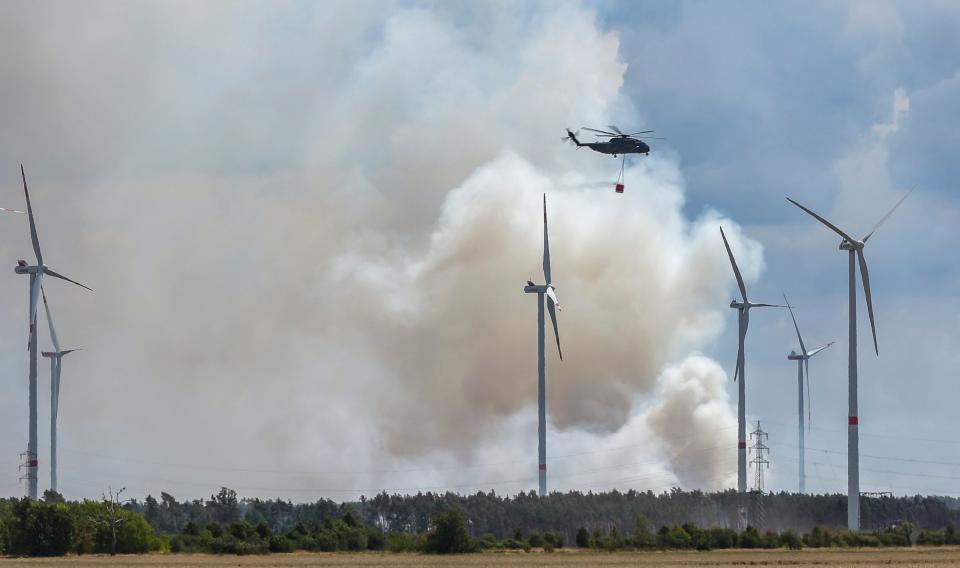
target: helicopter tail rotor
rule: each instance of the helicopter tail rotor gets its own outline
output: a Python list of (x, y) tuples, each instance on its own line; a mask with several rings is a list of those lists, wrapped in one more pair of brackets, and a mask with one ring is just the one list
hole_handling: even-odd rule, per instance
[(562, 138), (561, 137), (561, 141), (567, 142), (568, 141), (573, 145), (578, 148), (582, 146), (577, 137), (581, 131), (578, 130), (574, 132), (567, 128), (567, 136)]

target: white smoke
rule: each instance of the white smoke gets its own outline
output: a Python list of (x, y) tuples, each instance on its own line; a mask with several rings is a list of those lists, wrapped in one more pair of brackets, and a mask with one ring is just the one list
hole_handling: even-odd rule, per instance
[[(68, 495), (98, 495), (104, 484), (125, 484), (133, 491), (199, 496), (224, 483), (246, 495), (355, 497), (358, 492), (428, 486), (506, 491), (529, 488), (536, 440), (536, 305), (521, 289), (526, 278), (541, 280), (542, 194), (547, 193), (554, 278), (561, 303), (562, 364), (548, 339), (548, 389), (552, 488), (722, 486), (730, 464), (696, 448), (721, 444), (733, 421), (717, 364), (685, 356), (707, 345), (722, 328), (730, 276), (713, 211), (691, 220), (683, 213), (683, 178), (676, 161), (655, 150), (626, 170), (626, 194), (588, 188), (590, 180), (614, 177), (616, 160), (560, 144), (564, 126), (640, 123), (636, 110), (618, 94), (627, 66), (618, 58), (618, 38), (601, 30), (591, 9), (575, 2), (528, 6), (355, 8), (350, 2), (305, 18), (295, 6), (191, 8), (192, 18), (181, 22), (182, 5), (150, 4), (150, 34), (116, 13), (54, 13), (43, 30), (29, 14), (5, 14), (21, 28), (15, 54), (0, 57), (0, 68), (19, 89), (0, 98), (28, 117), (0, 135), (8, 172), (3, 199), (20, 203), (14, 164), (25, 154), (46, 259), (56, 269), (95, 287), (93, 296), (61, 286), (48, 291), (63, 343), (90, 348), (65, 364), (61, 411), (61, 484)], [(11, 382), (3, 402), (4, 431), (25, 432), (24, 381)], [(754, 279), (762, 268), (762, 251), (723, 220), (746, 277)], [(29, 253), (24, 226), (5, 224), (0, 252), (10, 260)], [(61, 115), (66, 133), (53, 141), (29, 128), (30, 115)], [(10, 314), (22, 315), (25, 284), (11, 275), (0, 283)], [(13, 471), (23, 437), (10, 436), (0, 444), (0, 469)], [(2, 372), (25, 377), (25, 354), (7, 347)], [(75, 116), (108, 151), (87, 147), (68, 125)], [(126, 41), (123, 58), (103, 58), (116, 46), (82, 39), (101, 35)], [(14, 317), (2, 331), (6, 345), (22, 345), (22, 324)], [(101, 83), (60, 71), (88, 62)], [(145, 74), (144, 86), (129, 88), (131, 73)], [(187, 53), (169, 47), (173, 40), (198, 47)], [(77, 92), (86, 107), (52, 92)], [(26, 51), (34, 62), (24, 70), (15, 60)]]

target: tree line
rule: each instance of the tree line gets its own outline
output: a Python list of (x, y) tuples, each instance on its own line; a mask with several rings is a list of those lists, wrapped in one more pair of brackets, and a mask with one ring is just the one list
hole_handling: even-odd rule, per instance
[[(295, 503), (279, 499), (241, 499), (232, 489), (224, 488), (208, 499), (179, 501), (167, 492), (141, 501), (110, 499), (69, 502), (49, 491), (41, 502), (24, 499), (0, 499), (0, 551), (6, 554), (36, 556), (91, 553), (198, 552), (241, 554), (304, 551), (470, 552), (492, 549), (553, 550), (567, 546), (604, 550), (641, 549), (788, 548), (838, 546), (887, 546), (960, 544), (955, 527), (960, 519), (960, 500), (931, 497), (887, 497), (862, 499), (863, 532), (845, 531), (846, 501), (843, 495), (753, 494), (742, 496), (734, 491), (710, 493), (675, 490), (657, 494), (649, 492), (554, 493), (542, 499), (532, 492), (508, 496), (479, 492), (472, 495), (421, 493), (414, 495), (381, 494), (345, 504), (323, 499), (309, 503)], [(741, 504), (750, 512), (750, 527), (741, 532), (736, 531)]]

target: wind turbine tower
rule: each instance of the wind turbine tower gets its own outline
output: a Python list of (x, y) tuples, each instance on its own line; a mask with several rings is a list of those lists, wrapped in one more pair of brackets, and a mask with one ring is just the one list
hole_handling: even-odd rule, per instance
[(747, 491), (747, 455), (745, 397), (745, 341), (749, 320), (749, 309), (757, 307), (785, 307), (777, 305), (762, 303), (753, 303), (748, 300), (746, 288), (732, 251), (721, 226), (720, 230), (723, 240), (741, 295), (742, 301), (733, 300), (730, 304), (731, 308), (738, 310), (738, 350), (737, 361), (734, 376), (736, 382), (739, 377), (738, 394), (738, 492), (742, 494)]
[(37, 261), (37, 265), (31, 266), (24, 260), (20, 260), (14, 272), (18, 274), (28, 274), (30, 278), (29, 312), (29, 337), (28, 341), (29, 359), (29, 431), (28, 446), (25, 466), (28, 485), (28, 496), (32, 499), (37, 499), (38, 469), (37, 398), (37, 338), (36, 325), (37, 305), (39, 300), (43, 276), (47, 275), (67, 281), (89, 290), (91, 289), (54, 271), (44, 264), (41, 250), (39, 245), (36, 226), (29, 197), (23, 166), (21, 164), (21, 171), (29, 221), (31, 240)]
[(861, 240), (854, 239), (821, 216), (788, 197), (787, 200), (813, 217), (841, 237), (839, 249), (848, 252), (848, 305), (849, 309), (848, 374), (848, 529), (860, 531), (859, 455), (859, 435), (857, 357), (856, 304), (856, 264), (859, 264), (876, 355), (878, 350), (868, 270), (863, 251), (866, 243), (875, 232), (893, 213), (914, 190), (910, 189), (894, 206)]
[(544, 227), (543, 270), (546, 284), (538, 285), (528, 280), (523, 292), (537, 294), (538, 304), (538, 466), (539, 494), (542, 498), (547, 495), (546, 461), (546, 418), (545, 395), (545, 332), (544, 297), (551, 319), (560, 359), (562, 360), (556, 313), (560, 309), (552, 279), (550, 260), (546, 205), (546, 198), (545, 193), (543, 199)]
[(63, 356), (75, 351), (75, 349), (61, 350), (53, 322), (51, 312), (44, 291), (41, 291), (51, 339), (54, 346), (54, 352), (42, 352), (43, 357), (51, 359), (51, 402), (50, 425), (50, 487), (53, 492), (58, 492), (57, 445), (57, 430), (58, 408), (60, 388), (60, 380)]
[(798, 443), (799, 453), (799, 493), (806, 493), (804, 411), (804, 376), (806, 376), (807, 388), (807, 413), (809, 419), (810, 407), (809, 359), (833, 344), (832, 342), (811, 351), (807, 351), (803, 341), (792, 308), (784, 293), (784, 300), (790, 312), (796, 331), (801, 351), (799, 354), (792, 350), (788, 356), (788, 360), (796, 360), (798, 364), (798, 423), (799, 439)]

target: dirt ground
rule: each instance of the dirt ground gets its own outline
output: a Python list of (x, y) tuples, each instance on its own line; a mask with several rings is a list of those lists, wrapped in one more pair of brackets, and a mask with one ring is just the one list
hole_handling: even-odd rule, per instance
[(355, 566), (373, 568), (425, 566), (438, 567), (470, 567), (474, 568), (510, 566), (559, 567), (629, 567), (660, 566), (690, 568), (714, 568), (754, 566), (778, 566), (801, 567), (830, 566), (873, 567), (960, 567), (960, 547), (928, 548), (915, 547), (908, 549), (894, 549), (771, 551), (750, 551), (599, 553), (564, 550), (552, 553), (534, 552), (512, 552), (449, 556), (434, 556), (410, 554), (366, 553), (304, 553), (257, 556), (222, 556), (187, 554), (159, 554), (135, 556), (75, 556), (51, 559), (0, 559), (0, 568), (19, 566), (41, 567), (52, 566), (130, 566), (146, 568), (231, 567), (340, 567)]

